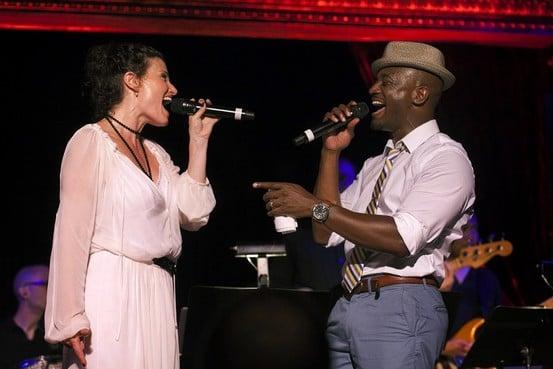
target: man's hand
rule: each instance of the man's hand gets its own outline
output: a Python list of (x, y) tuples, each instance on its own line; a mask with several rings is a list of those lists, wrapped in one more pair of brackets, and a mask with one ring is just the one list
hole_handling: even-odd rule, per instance
[(447, 292), (451, 291), (452, 288), (455, 281), (455, 273), (457, 270), (453, 264), (448, 260), (447, 259), (444, 263), (445, 269), (445, 276), (439, 289), (439, 290), (443, 292)]
[[(341, 151), (349, 145), (354, 136), (354, 129), (360, 120), (356, 118), (349, 122), (346, 129), (341, 131), (330, 134), (324, 138), (324, 148), (333, 151)], [(344, 122), (352, 115), (352, 107), (358, 104), (354, 101), (352, 101), (346, 105), (342, 104), (337, 107), (335, 107), (329, 112), (325, 114), (325, 121)]]
[(76, 335), (68, 339), (63, 342), (66, 346), (70, 347), (74, 352), (79, 361), (84, 368), (87, 364), (85, 356), (85, 351), (87, 338), (91, 335), (90, 329), (84, 328), (79, 331)]
[(316, 197), (297, 184), (281, 182), (255, 182), (252, 187), (267, 190), (263, 197), (266, 204), (267, 214), (270, 216), (290, 216), (296, 218), (300, 218), (311, 217), (313, 205), (319, 201)]
[(472, 343), (468, 341), (462, 339), (456, 338), (452, 338), (447, 342), (443, 351), (443, 355), (450, 357), (455, 357), (460, 356), (465, 357), (470, 349), (472, 345)]

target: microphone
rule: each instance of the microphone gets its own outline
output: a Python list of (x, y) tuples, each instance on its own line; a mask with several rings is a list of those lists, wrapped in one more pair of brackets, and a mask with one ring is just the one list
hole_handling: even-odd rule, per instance
[[(232, 109), (218, 106), (207, 106), (204, 116), (215, 118), (229, 118), (237, 120), (255, 120), (255, 112), (247, 111), (241, 108), (236, 108)], [(170, 105), (171, 112), (179, 114), (188, 115), (193, 114), (203, 106), (197, 102), (181, 98), (174, 98), (171, 100), (165, 100), (163, 105)]]
[(320, 137), (336, 131), (338, 131), (346, 127), (353, 119), (357, 118), (361, 119), (365, 117), (371, 111), (369, 107), (366, 103), (362, 102), (358, 104), (351, 107), (352, 115), (343, 122), (342, 121), (336, 122), (330, 121), (332, 120), (324, 121), (320, 126), (310, 129), (305, 130), (303, 133), (294, 138), (294, 144), (297, 146), (307, 143), (311, 142)]

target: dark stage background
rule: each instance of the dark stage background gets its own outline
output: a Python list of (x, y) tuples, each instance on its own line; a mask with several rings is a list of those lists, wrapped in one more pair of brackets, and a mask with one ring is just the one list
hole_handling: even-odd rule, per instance
[[(316, 175), (320, 142), (299, 148), (291, 146), (291, 139), (304, 129), (320, 121), (324, 113), (334, 105), (354, 99), (367, 100), (367, 89), (355, 56), (363, 49), (370, 61), (381, 54), (384, 43), (353, 45), (346, 43), (172, 36), (136, 36), (2, 31), (0, 64), (2, 88), (2, 154), (4, 173), (4, 216), (0, 281), (0, 314), (5, 315), (16, 307), (10, 285), (15, 271), (25, 263), (48, 263), (54, 220), (58, 202), (59, 167), (65, 144), (73, 132), (89, 120), (79, 91), (85, 50), (93, 43), (123, 38), (151, 44), (165, 53), (172, 79), (182, 97), (209, 97), (219, 105), (240, 106), (256, 112), (257, 118), (254, 122), (221, 121), (215, 128), (209, 150), (208, 171), (218, 202), (208, 225), (196, 233), (185, 232), (177, 282), (178, 306), (185, 305), (188, 292), (193, 285), (253, 286), (256, 282), (255, 270), (243, 259), (235, 259), (229, 248), (239, 243), (280, 242), (271, 218), (266, 217), (260, 192), (251, 189), (251, 182), (259, 180), (287, 180), (297, 182), (311, 189)], [(512, 304), (529, 306), (546, 298), (545, 286), (538, 277), (536, 263), (553, 255), (553, 215), (551, 159), (553, 94), (550, 50), (506, 48), (463, 44), (440, 44), (450, 68), (458, 79), (456, 85), (444, 95), (438, 118), (442, 130), (465, 145), (473, 164), (477, 180), (477, 206), (482, 236), (504, 237), (514, 244), (512, 256), (492, 260), (491, 265), (498, 274)], [(174, 115), (168, 128), (147, 130), (145, 134), (162, 144), (181, 168), (185, 168), (187, 159), (185, 119)], [(345, 153), (359, 168), (366, 157), (381, 151), (385, 140), (384, 134), (371, 131), (366, 120), (358, 127), (356, 140)]]

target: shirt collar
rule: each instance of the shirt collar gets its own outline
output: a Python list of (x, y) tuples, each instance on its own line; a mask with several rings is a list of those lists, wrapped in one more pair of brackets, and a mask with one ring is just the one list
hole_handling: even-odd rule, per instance
[[(436, 121), (437, 120), (433, 119), (424, 123), (413, 130), (404, 137), (401, 140), (406, 147), (408, 152), (411, 153), (415, 150), (424, 142), (429, 138), (440, 131)], [(391, 138), (386, 142), (386, 148), (394, 148), (394, 144)]]

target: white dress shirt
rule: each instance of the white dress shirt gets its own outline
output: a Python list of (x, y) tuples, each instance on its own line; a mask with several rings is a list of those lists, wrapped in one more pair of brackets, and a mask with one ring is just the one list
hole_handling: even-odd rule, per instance
[[(385, 182), (378, 204), (376, 214), (391, 216), (410, 254), (406, 257), (398, 257), (391, 254), (371, 251), (362, 271), (364, 276), (382, 273), (387, 273), (402, 276), (423, 276), (432, 274), (440, 281), (444, 275), (444, 260), (449, 254), (449, 247), (452, 241), (462, 237), (461, 226), (468, 222), (475, 199), (473, 169), (467, 154), (461, 145), (446, 135), (440, 132), (436, 120), (431, 120), (416, 128), (402, 139), (407, 149), (396, 158)], [(378, 156), (367, 159), (356, 179), (341, 195), (341, 206), (354, 212), (365, 213), (372, 196), (375, 183), (384, 165), (385, 157), (384, 153)], [(345, 240), (345, 252), (349, 253), (355, 244), (338, 234), (333, 232), (327, 246), (334, 246)], [(393, 140), (388, 140), (386, 147), (393, 147)]]

